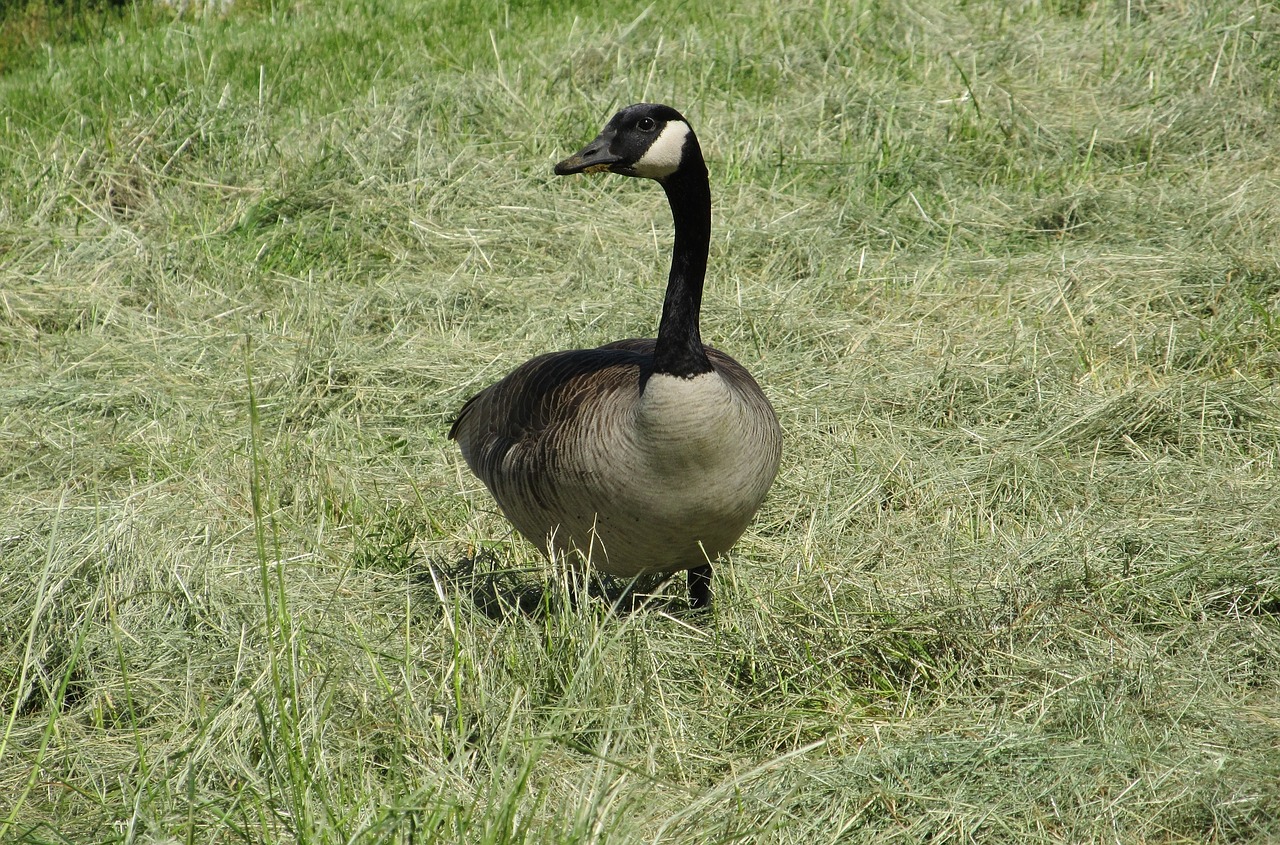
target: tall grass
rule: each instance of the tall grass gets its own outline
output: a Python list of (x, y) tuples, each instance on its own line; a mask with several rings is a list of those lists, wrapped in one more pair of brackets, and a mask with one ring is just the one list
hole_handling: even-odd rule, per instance
[[(33, 843), (1240, 842), (1280, 838), (1280, 405), (1280, 212), (1276, 211), (1280, 18), (1266, 2), (884, 2), (651, 6), (338, 0), (236, 5), (224, 18), (126, 10), (85, 19), (84, 37), (8, 43), (0, 103), (0, 796), (0, 841)], [(691, 117), (710, 159), (717, 212), (703, 336), (753, 369), (787, 431), (783, 471), (759, 519), (718, 574), (714, 614), (687, 616), (674, 599), (615, 614), (606, 600), (566, 605), (561, 572), (514, 535), (444, 435), (464, 398), (532, 354), (653, 332), (672, 235), (660, 191), (623, 179), (553, 180), (549, 164), (592, 136), (620, 104), (667, 100)]]

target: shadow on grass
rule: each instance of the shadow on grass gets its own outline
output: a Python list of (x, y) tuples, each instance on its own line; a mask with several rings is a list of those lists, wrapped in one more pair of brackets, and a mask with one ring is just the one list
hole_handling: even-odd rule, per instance
[(649, 576), (625, 580), (598, 573), (587, 576), (575, 571), (562, 572), (559, 578), (545, 579), (546, 569), (513, 568), (505, 565), (493, 551), (483, 549), (470, 556), (464, 556), (450, 562), (440, 558), (433, 559), (420, 568), (416, 580), (441, 598), (448, 591), (456, 593), (489, 619), (498, 620), (519, 616), (543, 618), (562, 609), (579, 609), (589, 602), (604, 602), (611, 612), (622, 615), (643, 611), (672, 613), (692, 617), (702, 613), (692, 609), (686, 599), (662, 592), (670, 583), (683, 583), (683, 573)]

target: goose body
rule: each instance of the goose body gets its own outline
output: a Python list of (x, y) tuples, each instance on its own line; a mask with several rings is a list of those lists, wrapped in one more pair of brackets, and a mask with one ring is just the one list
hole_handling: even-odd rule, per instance
[(680, 114), (666, 105), (638, 104), (620, 111), (589, 146), (556, 166), (557, 175), (604, 170), (657, 180), (667, 190), (676, 230), (670, 275), (657, 338), (621, 340), (594, 349), (557, 352), (536, 357), (468, 400), (450, 431), (471, 470), (482, 480), (514, 527), (545, 553), (578, 555), (596, 569), (620, 577), (688, 570), (691, 601), (697, 607), (710, 602), (710, 561), (727, 552), (742, 534), (768, 492), (779, 466), (781, 431), (773, 409), (751, 375), (727, 354), (701, 344), (699, 316), (710, 234), (710, 195), (706, 168), (694, 134)]

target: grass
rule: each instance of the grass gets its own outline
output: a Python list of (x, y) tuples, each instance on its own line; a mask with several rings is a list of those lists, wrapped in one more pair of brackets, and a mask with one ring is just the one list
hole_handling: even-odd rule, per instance
[[(80, 8), (76, 37), (6, 41), (0, 131), (0, 790), (0, 841), (21, 843), (1242, 842), (1280, 838), (1280, 210), (1280, 15), (1264, 2), (882, 2), (658, 6), (334, 0), (234, 6), (226, 16)], [(591, 137), (618, 105), (665, 100), (689, 114), (709, 155), (717, 211), (703, 336), (752, 368), (777, 407), (787, 436), (782, 472), (764, 511), (718, 575), (714, 614), (690, 617), (674, 602), (616, 616), (600, 601), (569, 611), (556, 599), (560, 574), (513, 534), (444, 435), (464, 398), (530, 355), (653, 332), (671, 235), (660, 190), (622, 179), (552, 179), (549, 164)]]

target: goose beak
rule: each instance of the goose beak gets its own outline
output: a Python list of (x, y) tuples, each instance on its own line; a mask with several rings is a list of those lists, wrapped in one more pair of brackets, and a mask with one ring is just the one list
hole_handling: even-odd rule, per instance
[(622, 157), (609, 151), (615, 134), (611, 131), (606, 130), (577, 153), (556, 164), (553, 172), (560, 176), (582, 173), (592, 173), (612, 170), (613, 165), (622, 161)]

